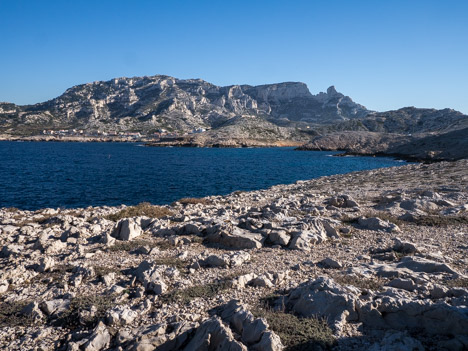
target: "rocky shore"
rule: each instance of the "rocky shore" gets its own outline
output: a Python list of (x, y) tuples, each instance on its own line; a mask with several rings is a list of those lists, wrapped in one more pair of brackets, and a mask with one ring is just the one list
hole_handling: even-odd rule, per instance
[(108, 136), (104, 137), (80, 136), (56, 136), (42, 135), (26, 136), (4, 135), (0, 134), (0, 141), (9, 141), (32, 142), (149, 142), (153, 140), (148, 138), (149, 139), (142, 138), (138, 140), (133, 139), (133, 138), (113, 137)]
[(464, 128), (442, 133), (426, 133), (414, 135), (363, 131), (350, 131), (338, 132), (317, 136), (307, 143), (298, 147), (298, 150), (309, 151), (344, 151), (345, 155), (382, 156), (390, 156), (405, 160), (427, 162), (452, 161), (468, 158), (468, 128)]
[(203, 140), (202, 139), (180, 138), (181, 139), (170, 141), (154, 141), (146, 143), (145, 146), (164, 147), (199, 147), (222, 148), (232, 148), (255, 147), (299, 147), (303, 145), (303, 142), (291, 140), (266, 140), (246, 139), (244, 138), (240, 139), (234, 138), (226, 139), (222, 138)]
[(169, 206), (138, 205), (130, 207), (92, 207), (80, 209), (45, 209), (32, 212), (9, 208), (0, 209), (0, 349), (9, 350), (267, 350), (466, 350), (468, 346), (468, 160), (429, 164), (417, 164), (320, 178), (253, 192), (235, 192), (227, 196), (213, 196), (200, 199), (182, 199)]

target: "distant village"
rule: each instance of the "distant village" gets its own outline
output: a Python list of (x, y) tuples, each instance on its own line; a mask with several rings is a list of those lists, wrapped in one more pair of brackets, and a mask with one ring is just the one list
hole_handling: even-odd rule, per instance
[(145, 134), (141, 132), (115, 131), (103, 131), (99, 130), (95, 131), (89, 131), (77, 129), (48, 130), (43, 130), (41, 135), (60, 137), (73, 137), (106, 138), (106, 137), (114, 139), (131, 140), (137, 141), (150, 139), (153, 140), (169, 140), (177, 138), (205, 132), (208, 129), (202, 128), (198, 128), (188, 132), (181, 133), (175, 132), (170, 132), (165, 129), (158, 129), (155, 133)]

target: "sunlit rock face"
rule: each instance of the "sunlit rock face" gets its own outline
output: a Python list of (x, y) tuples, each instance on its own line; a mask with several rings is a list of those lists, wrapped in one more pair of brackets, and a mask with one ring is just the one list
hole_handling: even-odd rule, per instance
[(220, 87), (199, 79), (182, 80), (167, 76), (158, 75), (149, 77), (119, 78), (74, 86), (58, 97), (43, 103), (25, 106), (19, 106), (7, 103), (0, 103), (0, 129), (5, 132), (21, 129), (36, 130), (47, 128), (72, 128), (109, 130), (148, 130), (161, 128), (180, 131), (188, 131), (198, 128), (216, 128), (234, 117), (247, 116), (268, 119), (271, 123), (283, 126), (289, 126), (298, 122), (325, 124), (366, 116), (368, 112), (365, 107), (355, 103), (348, 97), (337, 92), (334, 87), (330, 87), (325, 94), (312, 95), (304, 83), (292, 82), (255, 86), (239, 85)]

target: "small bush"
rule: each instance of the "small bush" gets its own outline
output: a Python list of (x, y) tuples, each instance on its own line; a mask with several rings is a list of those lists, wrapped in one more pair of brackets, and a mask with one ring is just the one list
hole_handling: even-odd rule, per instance
[[(69, 328), (73, 328), (83, 324), (89, 328), (93, 328), (99, 320), (105, 317), (108, 310), (118, 305), (114, 300), (115, 295), (85, 295), (76, 297), (71, 300), (69, 309), (61, 316), (59, 324)], [(80, 311), (88, 310), (93, 306), (97, 309), (96, 313), (91, 317), (80, 320)]]
[(211, 201), (205, 198), (183, 198), (178, 200), (174, 203), (178, 203), (177, 202), (184, 205), (191, 204), (198, 204), (207, 205), (211, 203)]
[(165, 258), (160, 258), (153, 260), (154, 263), (158, 265), (164, 265), (177, 268), (177, 269), (182, 270), (186, 268), (188, 264), (188, 262), (184, 260), (180, 259), (176, 257), (167, 257)]
[(361, 289), (367, 289), (377, 291), (383, 290), (384, 282), (381, 278), (376, 277), (372, 279), (350, 275), (338, 275), (332, 278), (339, 284), (344, 285), (351, 285)]
[(454, 287), (468, 288), (468, 278), (456, 278), (458, 279), (454, 279), (445, 281), (445, 285), (451, 288)]
[(121, 274), (121, 272), (120, 270), (115, 268), (116, 267), (100, 266), (93, 266), (93, 268), (98, 278), (99, 277), (103, 277), (108, 274), (112, 273)]
[(414, 224), (421, 226), (439, 226), (443, 227), (453, 225), (468, 224), (468, 216), (454, 216), (432, 215), (427, 215), (423, 216), (415, 217)]
[(21, 314), (22, 309), (30, 303), (30, 301), (23, 300), (25, 301), (6, 302), (0, 303), (0, 328), (6, 327), (27, 326), (32, 326), (33, 324), (37, 324), (33, 317)]
[(161, 301), (167, 303), (178, 303), (187, 304), (194, 299), (202, 297), (205, 298), (212, 298), (216, 296), (221, 292), (230, 288), (230, 283), (226, 280), (221, 281), (202, 285), (197, 285), (189, 287), (185, 289), (179, 290), (175, 290), (167, 294), (163, 295)]
[(141, 216), (146, 216), (152, 218), (161, 218), (167, 216), (172, 216), (173, 212), (168, 209), (164, 207), (153, 205), (147, 202), (139, 204), (135, 206), (130, 206), (116, 213), (106, 216), (105, 218), (112, 221), (117, 221), (124, 218), (134, 217)]
[(335, 342), (332, 331), (325, 321), (314, 318), (301, 318), (289, 313), (261, 308), (251, 310), (255, 317), (266, 318), (271, 330), (275, 332), (280, 338), (287, 351), (323, 350), (324, 348), (329, 349)]
[(127, 252), (135, 250), (140, 247), (145, 246), (149, 247), (151, 249), (156, 247), (161, 250), (166, 250), (174, 246), (166, 240), (153, 240), (153, 241), (141, 239), (135, 239), (137, 240), (125, 241), (116, 240), (115, 244), (111, 246), (108, 250), (112, 252), (127, 251)]

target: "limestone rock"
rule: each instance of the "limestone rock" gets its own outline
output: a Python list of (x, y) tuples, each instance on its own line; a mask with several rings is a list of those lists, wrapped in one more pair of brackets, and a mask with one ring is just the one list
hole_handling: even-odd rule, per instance
[(110, 343), (111, 336), (108, 330), (105, 325), (100, 321), (97, 326), (94, 328), (93, 332), (86, 343), (83, 348), (84, 351), (99, 351), (107, 348)]
[(341, 195), (336, 197), (333, 197), (327, 200), (327, 204), (335, 207), (342, 208), (346, 208), (359, 207), (359, 204), (350, 196), (346, 194)]
[(142, 261), (138, 267), (135, 272), (136, 279), (140, 281), (143, 285), (147, 292), (151, 292), (157, 295), (163, 294), (167, 289), (167, 284), (166, 279), (172, 279), (176, 278), (179, 274), (176, 268), (164, 266), (165, 265), (159, 266), (154, 264), (148, 261)]
[(41, 309), (45, 314), (49, 316), (53, 314), (58, 313), (65, 311), (69, 308), (70, 304), (70, 300), (66, 299), (57, 299), (53, 300), (45, 301), (39, 305)]
[(357, 296), (357, 292), (348, 288), (343, 287), (339, 284), (335, 283), (333, 279), (322, 277), (306, 283), (293, 290), (287, 298), (286, 302), (288, 307), (295, 312), (305, 317), (309, 317), (320, 316), (324, 317), (329, 321), (331, 325), (338, 326), (344, 321), (357, 321), (359, 316), (356, 310)]
[(459, 274), (448, 265), (444, 263), (440, 263), (419, 257), (415, 256), (407, 256), (402, 258), (400, 262), (395, 266), (398, 268), (406, 268), (416, 272), (435, 273), (441, 273), (439, 272), (454, 274)]
[(222, 228), (218, 230), (213, 234), (207, 236), (204, 240), (208, 243), (213, 243), (218, 244), (222, 247), (237, 249), (250, 249), (263, 247), (262, 246), (264, 239), (262, 235), (249, 232), (239, 228), (233, 227), (235, 228)]
[(373, 344), (368, 351), (398, 351), (402, 350), (421, 351), (425, 350), (423, 346), (419, 341), (415, 339), (403, 332), (387, 331), (383, 339), (378, 343)]
[(273, 230), (269, 233), (268, 237), (272, 244), (287, 246), (291, 238), (289, 234), (284, 230)]
[(141, 235), (142, 231), (141, 227), (137, 224), (135, 220), (131, 218), (127, 218), (119, 221), (112, 232), (111, 236), (119, 240), (128, 241), (133, 239)]
[(40, 272), (44, 272), (48, 271), (55, 266), (55, 262), (54, 259), (48, 256), (41, 258), (39, 263), (36, 267), (36, 271)]
[(191, 340), (184, 349), (185, 351), (198, 350), (215, 350), (238, 351), (247, 351), (247, 347), (236, 341), (230, 329), (226, 327), (220, 319), (216, 317), (212, 317), (212, 318), (202, 323)]
[(327, 234), (325, 228), (320, 220), (315, 219), (310, 225), (308, 230), (298, 231), (292, 233), (292, 238), (290, 242), (288, 247), (291, 249), (297, 249), (306, 251), (310, 251), (311, 247), (324, 241), (327, 240)]
[(138, 313), (137, 312), (132, 310), (127, 306), (118, 306), (109, 311), (107, 317), (108, 323), (111, 325), (117, 324), (118, 325), (123, 325), (130, 324), (138, 317)]
[(322, 265), (329, 268), (339, 269), (343, 267), (343, 266), (340, 262), (329, 257), (328, 257), (318, 262)]
[(362, 217), (358, 219), (358, 224), (365, 229), (373, 230), (378, 231), (392, 232), (393, 231), (400, 231), (399, 227), (396, 225), (387, 221), (381, 219), (377, 217), (373, 217), (369, 218)]

